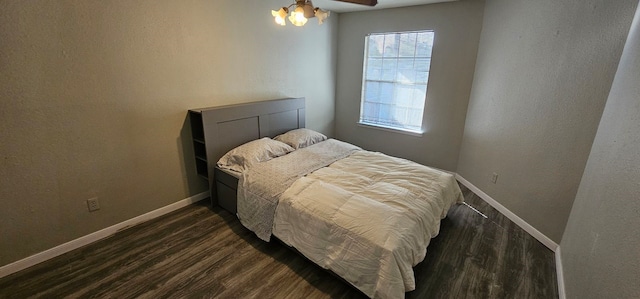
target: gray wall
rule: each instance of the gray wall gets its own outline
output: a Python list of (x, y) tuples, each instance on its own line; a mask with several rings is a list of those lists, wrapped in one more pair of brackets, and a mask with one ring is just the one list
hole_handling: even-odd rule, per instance
[(565, 278), (567, 298), (640, 298), (640, 285), (637, 281), (640, 277), (640, 179), (640, 8), (638, 8), (604, 111), (565, 232), (562, 239), (561, 250)]
[[(320, 27), (314, 19), (303, 28), (276, 26), (269, 12), (283, 5), (283, 0), (253, 1), (220, 0), (172, 1), (0, 1), (0, 266), (17, 260), (202, 192), (208, 187), (195, 175), (189, 129), (185, 124), (187, 109), (294, 96), (307, 97), (307, 126), (333, 135), (336, 46), (338, 15), (332, 16)], [(85, 200), (97, 196), (102, 210), (89, 214)]]
[[(412, 160), (424, 164), (448, 170), (455, 171), (458, 157), (473, 74), (481, 26), (484, 1), (473, 0), (368, 12), (346, 13), (340, 15), (338, 41), (338, 57), (336, 95), (336, 134), (338, 138), (370, 150), (378, 151)], [(435, 37), (424, 119), (427, 128), (423, 136), (419, 137), (358, 126), (361, 95), (364, 43), (366, 34), (378, 32), (387, 32), (434, 29)]]
[[(486, 4), (475, 73), (457, 171), (462, 176), (554, 241), (559, 243), (566, 224), (612, 82), (638, 0), (598, 1), (567, 0), (561, 1), (489, 0)], [(490, 183), (492, 172), (499, 174), (497, 184)]]

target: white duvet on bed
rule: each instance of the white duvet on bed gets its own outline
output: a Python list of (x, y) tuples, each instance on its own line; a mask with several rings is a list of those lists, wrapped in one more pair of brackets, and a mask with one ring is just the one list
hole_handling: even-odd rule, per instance
[(312, 261), (323, 267), (331, 270), (372, 298), (403, 298), (405, 292), (415, 290), (413, 267), (424, 259), (430, 239), (438, 234), (441, 218), (445, 217), (448, 210), (453, 203), (462, 202), (463, 197), (453, 175), (405, 160), (374, 152), (357, 151), (349, 156), (297, 180), (280, 196), (276, 210), (272, 233), (287, 244), (294, 247)]
[(238, 181), (237, 202), (237, 215), (241, 223), (256, 234), (260, 238), (265, 241), (269, 241), (271, 237), (276, 208), (281, 194), (298, 179), (314, 171), (350, 155), (353, 152), (361, 149), (353, 145), (333, 139), (329, 139), (280, 157), (262, 163), (258, 163), (242, 173)]

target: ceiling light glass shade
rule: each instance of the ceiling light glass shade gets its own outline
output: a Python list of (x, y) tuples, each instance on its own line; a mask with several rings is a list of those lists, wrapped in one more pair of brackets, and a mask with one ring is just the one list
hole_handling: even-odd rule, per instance
[(289, 20), (293, 25), (298, 26), (302, 26), (306, 24), (307, 20), (307, 19), (304, 15), (304, 10), (302, 6), (298, 6), (294, 11), (292, 11), (290, 17), (289, 15)]
[(272, 10), (272, 14), (275, 18), (275, 22), (280, 25), (283, 26), (285, 26), (285, 19), (288, 13), (288, 9), (285, 7), (284, 7), (277, 11)]
[(314, 14), (317, 19), (319, 24), (323, 24), (324, 20), (329, 17), (330, 13), (330, 11), (326, 11), (319, 8), (315, 8), (315, 14)]
[(305, 18), (310, 19), (308, 18), (313, 18), (315, 15), (315, 10), (313, 5), (311, 1), (306, 1), (303, 6), (304, 14)]
[(301, 26), (305, 25), (308, 20), (304, 15), (304, 9), (302, 6), (298, 6), (291, 14), (289, 18), (290, 22), (294, 25), (297, 26)]

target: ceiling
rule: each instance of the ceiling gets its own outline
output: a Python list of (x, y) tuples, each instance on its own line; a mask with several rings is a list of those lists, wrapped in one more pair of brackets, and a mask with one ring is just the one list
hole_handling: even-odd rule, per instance
[[(443, 2), (447, 2), (458, 1), (456, 0), (378, 0), (378, 4), (374, 7), (349, 3), (341, 2), (333, 0), (313, 0), (314, 6), (322, 8), (323, 10), (327, 10), (338, 13), (361, 11), (381, 9), (401, 7), (419, 5), (430, 4)], [(284, 1), (285, 3), (288, 1)]]

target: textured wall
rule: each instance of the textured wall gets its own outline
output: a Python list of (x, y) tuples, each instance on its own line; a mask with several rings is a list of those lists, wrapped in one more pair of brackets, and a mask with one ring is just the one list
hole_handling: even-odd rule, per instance
[[(340, 19), (338, 39), (338, 57), (336, 93), (336, 136), (340, 139), (356, 144), (366, 149), (378, 151), (412, 160), (423, 164), (448, 170), (455, 171), (461, 142), (481, 27), (484, 1), (473, 0), (368, 12), (362, 12), (341, 14)], [(435, 30), (435, 39), (425, 108), (424, 121), (427, 131), (419, 137), (356, 125), (359, 119), (365, 35), (371, 33), (419, 30)]]
[(640, 285), (637, 281), (640, 277), (640, 202), (638, 192), (640, 187), (640, 9), (638, 7), (600, 124), (561, 244), (567, 298), (640, 298)]
[[(282, 1), (221, 1), (0, 1), (0, 262), (1, 266), (204, 191), (208, 188), (195, 174), (186, 118), (188, 109), (293, 96), (307, 96), (307, 125), (330, 135), (334, 128), (335, 56), (338, 16), (333, 16), (321, 27), (313, 20), (303, 28), (279, 27), (274, 24), (269, 10), (282, 6)], [(90, 214), (84, 200), (96, 196), (100, 199), (101, 210)]]
[[(457, 172), (531, 225), (556, 242), (560, 241), (583, 172), (633, 15), (638, 0), (605, 1), (566, 0), (562, 1), (488, 0), (486, 4), (480, 44)], [(497, 185), (490, 182), (493, 171), (499, 174)]]

